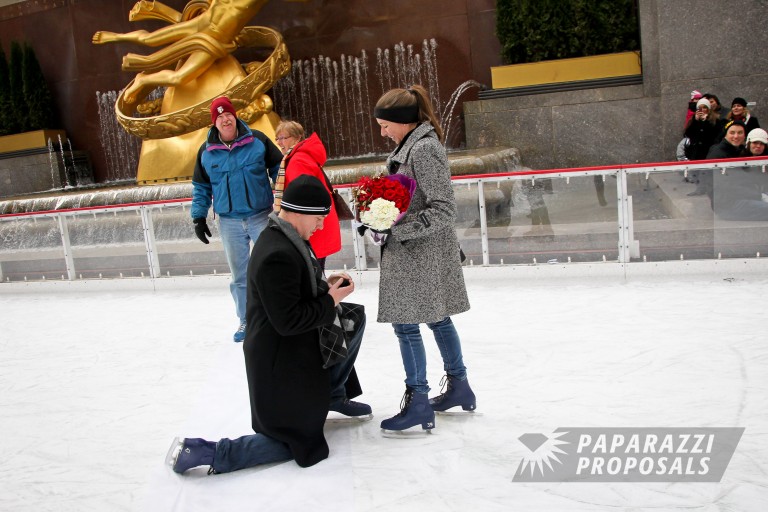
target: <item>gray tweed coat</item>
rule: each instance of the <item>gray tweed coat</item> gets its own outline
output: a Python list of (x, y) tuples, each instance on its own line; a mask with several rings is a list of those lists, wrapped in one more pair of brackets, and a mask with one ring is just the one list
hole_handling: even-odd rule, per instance
[(445, 149), (439, 141), (431, 124), (423, 123), (413, 130), (403, 145), (388, 157), (387, 168), (400, 164), (397, 172), (416, 179), (417, 187), (405, 217), (393, 227), (381, 254), (378, 322), (397, 323), (422, 323), (439, 321), (446, 317), (466, 311), (470, 308), (461, 266), (458, 241), (455, 229), (456, 205), (450, 179), (450, 171)]

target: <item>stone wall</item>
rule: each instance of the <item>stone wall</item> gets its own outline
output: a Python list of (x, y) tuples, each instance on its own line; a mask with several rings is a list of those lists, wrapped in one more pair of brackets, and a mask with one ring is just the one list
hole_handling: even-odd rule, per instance
[(715, 0), (639, 0), (642, 44), (643, 84), (480, 100), (464, 103), (464, 110), (468, 147), (507, 146), (519, 148), (523, 166), (540, 169), (674, 160), (676, 146), (681, 139), (690, 90), (715, 93), (727, 106), (737, 95), (757, 104), (752, 112), (768, 126), (768, 72), (765, 55), (768, 39), (768, 1), (738, 0), (725, 4)]
[(94, 183), (89, 159), (87, 153), (80, 151), (72, 151), (66, 150), (63, 155), (57, 151), (50, 151), (46, 148), (0, 154), (0, 198), (21, 197), (53, 191), (59, 191), (73, 187), (80, 187)]
[(64, 174), (57, 158), (50, 158), (47, 151), (40, 150), (32, 154), (4, 154), (0, 161), (0, 198), (10, 197), (42, 191), (63, 188)]

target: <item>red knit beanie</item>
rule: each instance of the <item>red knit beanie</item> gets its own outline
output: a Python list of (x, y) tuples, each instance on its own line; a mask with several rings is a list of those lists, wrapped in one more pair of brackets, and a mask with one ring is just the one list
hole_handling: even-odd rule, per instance
[(221, 114), (225, 112), (229, 112), (236, 117), (236, 112), (231, 102), (227, 97), (223, 96), (218, 98), (213, 101), (210, 108), (212, 124), (215, 124), (217, 117)]

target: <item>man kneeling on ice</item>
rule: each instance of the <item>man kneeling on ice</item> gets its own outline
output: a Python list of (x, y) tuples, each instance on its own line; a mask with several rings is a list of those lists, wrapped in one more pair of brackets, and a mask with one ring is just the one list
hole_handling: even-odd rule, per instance
[(268, 225), (255, 244), (248, 268), (247, 303), (247, 326), (244, 350), (253, 428), (256, 434), (213, 442), (195, 438), (175, 439), (167, 460), (180, 475), (192, 467), (210, 465), (209, 473), (223, 473), (268, 463), (294, 459), (301, 468), (311, 466), (328, 457), (330, 449), (322, 432), (329, 410), (351, 417), (366, 419), (372, 418), (370, 405), (349, 400), (362, 393), (353, 365), (357, 355), (365, 326), (365, 313), (359, 312), (353, 331), (346, 341), (347, 357), (328, 368), (320, 347), (322, 327), (337, 323), (338, 304), (355, 290), (355, 284), (347, 273), (339, 273), (325, 278), (307, 240), (320, 228), (332, 205), (332, 199), (322, 183), (310, 175), (301, 175), (285, 188), (280, 215), (271, 214)]

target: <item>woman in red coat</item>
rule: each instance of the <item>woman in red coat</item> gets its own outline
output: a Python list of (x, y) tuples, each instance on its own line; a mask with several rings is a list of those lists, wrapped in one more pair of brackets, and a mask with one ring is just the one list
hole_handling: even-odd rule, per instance
[[(277, 144), (285, 156), (281, 169), (284, 165), (285, 177), (283, 187), (287, 187), (292, 180), (303, 174), (314, 176), (324, 184), (330, 196), (333, 192), (329, 188), (322, 167), (327, 159), (327, 152), (322, 142), (315, 132), (305, 139), (305, 133), (302, 125), (294, 121), (282, 121), (275, 130)], [(323, 270), (326, 257), (337, 252), (341, 249), (341, 238), (339, 221), (335, 209), (331, 208), (322, 229), (314, 233), (309, 240), (311, 246)], [(279, 210), (279, 203), (276, 201), (276, 210)]]

